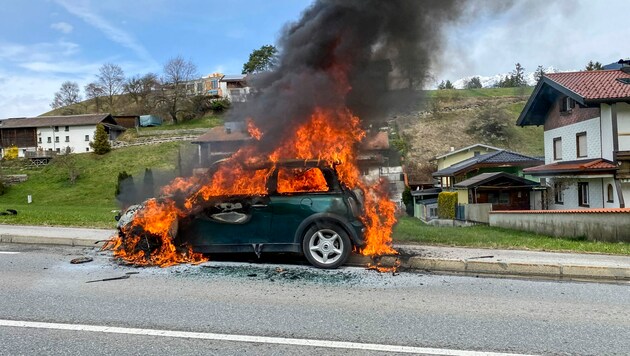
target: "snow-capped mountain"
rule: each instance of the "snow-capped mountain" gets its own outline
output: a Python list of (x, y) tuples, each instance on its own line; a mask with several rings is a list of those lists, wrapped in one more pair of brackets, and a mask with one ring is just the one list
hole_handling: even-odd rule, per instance
[[(464, 89), (465, 83), (475, 77), (479, 77), (481, 83), (484, 88), (488, 88), (496, 86), (497, 84), (507, 76), (511, 76), (511, 73), (504, 73), (491, 76), (485, 76), (475, 75), (461, 78), (453, 82), (454, 87), (458, 89)], [(526, 72), (524, 76), (526, 81), (528, 85), (536, 85), (535, 71), (530, 72)], [(554, 73), (563, 72), (558, 69), (552, 66), (543, 69), (545, 73)]]

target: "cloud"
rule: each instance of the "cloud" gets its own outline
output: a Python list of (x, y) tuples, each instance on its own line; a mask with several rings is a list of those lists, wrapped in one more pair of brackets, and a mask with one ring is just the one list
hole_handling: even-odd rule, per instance
[(57, 41), (55, 42), (42, 42), (29, 45), (7, 42), (0, 42), (0, 59), (15, 63), (32, 62), (58, 62), (60, 58), (74, 56), (79, 52), (80, 46), (74, 42), (64, 41)]
[(56, 22), (58, 23), (54, 23), (49, 26), (53, 29), (57, 30), (65, 34), (68, 34), (72, 32), (73, 31), (73, 27), (71, 24), (64, 22)]
[(112, 24), (91, 9), (87, 1), (56, 0), (56, 2), (65, 8), (70, 13), (78, 17), (88, 24), (98, 29), (108, 38), (114, 42), (133, 51), (137, 56), (151, 64), (155, 64), (156, 62), (144, 46), (139, 43), (132, 35)]

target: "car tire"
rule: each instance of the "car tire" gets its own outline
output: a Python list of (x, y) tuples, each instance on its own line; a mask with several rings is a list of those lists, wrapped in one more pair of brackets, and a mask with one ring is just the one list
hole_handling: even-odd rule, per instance
[(352, 249), (351, 241), (346, 231), (338, 225), (325, 222), (312, 225), (304, 234), (302, 242), (302, 249), (306, 258), (313, 266), (324, 269), (333, 269), (337, 268), (346, 262)]

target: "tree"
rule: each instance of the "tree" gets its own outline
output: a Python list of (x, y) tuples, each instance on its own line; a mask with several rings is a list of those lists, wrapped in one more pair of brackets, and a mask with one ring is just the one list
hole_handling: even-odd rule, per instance
[(512, 86), (515, 87), (526, 86), (527, 84), (524, 77), (524, 69), (519, 62), (515, 64), (515, 69), (511, 72)]
[[(66, 81), (61, 84), (60, 90), (55, 93), (53, 101), (50, 105), (53, 109), (63, 108), (71, 105), (80, 103), (82, 99), (81, 100), (79, 85), (75, 82), (70, 81)], [(74, 113), (74, 110), (70, 109), (71, 113)]]
[(143, 76), (136, 75), (131, 77), (127, 79), (123, 85), (123, 91), (130, 96), (137, 106), (143, 104), (147, 104), (147, 100), (152, 91), (155, 90), (159, 83), (159, 80), (156, 74), (152, 73), (148, 73)]
[(465, 89), (476, 89), (481, 88), (483, 87), (479, 77), (474, 77), (469, 80), (465, 81), (464, 85)]
[(603, 69), (603, 65), (599, 62), (598, 61), (594, 62), (592, 61), (593, 60), (589, 61), (585, 68), (585, 70), (590, 71), (598, 70), (602, 70)]
[(110, 112), (116, 112), (115, 103), (116, 96), (122, 93), (122, 91), (125, 79), (123, 69), (119, 66), (111, 63), (107, 63), (100, 66), (99, 73), (97, 76), (98, 80), (98, 84), (103, 90), (108, 102), (108, 108)]
[(154, 196), (155, 185), (152, 170), (149, 168), (145, 168), (145, 172), (144, 173), (142, 191), (143, 189), (143, 199), (148, 199)]
[(509, 112), (505, 108), (485, 107), (476, 114), (474, 120), (472, 120), (466, 130), (466, 133), (487, 144), (509, 146), (510, 139), (513, 137), (512, 123), (513, 119)]
[(443, 81), (438, 85), (438, 89), (440, 90), (449, 89), (454, 89), (454, 87), (450, 80), (445, 80), (447, 81)]
[(184, 107), (183, 102), (186, 96), (186, 82), (190, 81), (198, 77), (196, 65), (189, 60), (185, 60), (180, 56), (171, 59), (165, 64), (163, 69), (164, 73), (163, 83), (166, 88), (163, 98), (168, 107), (168, 112), (174, 124), (178, 124), (178, 113), (181, 112), (183, 107)]
[(123, 171), (118, 174), (116, 189), (115, 192), (115, 196), (117, 200), (121, 203), (123, 208), (126, 208), (132, 204), (136, 202), (137, 191), (136, 190), (132, 175), (129, 174), (125, 171)]
[(242, 74), (248, 74), (261, 72), (273, 70), (277, 64), (277, 54), (278, 52), (275, 46), (271, 45), (264, 45), (259, 49), (255, 50), (250, 54), (249, 59), (243, 66)]
[(537, 83), (541, 80), (546, 73), (545, 72), (542, 65), (539, 65), (536, 70), (534, 74), (535, 79)]
[(97, 155), (102, 155), (107, 153), (111, 151), (111, 146), (109, 141), (108, 136), (103, 125), (99, 124), (96, 128), (94, 136), (94, 141), (89, 143), (90, 146)]
[(55, 156), (54, 159), (58, 166), (63, 167), (66, 171), (68, 175), (68, 180), (71, 185), (74, 185), (80, 174), (80, 170), (77, 162), (76, 155), (72, 154), (73, 150), (69, 146), (64, 149), (64, 154)]
[(101, 105), (100, 98), (104, 95), (104, 91), (102, 87), (96, 82), (94, 82), (87, 84), (84, 88), (85, 94), (87, 99), (93, 99), (95, 103), (96, 108), (96, 112), (100, 112), (101, 110)]

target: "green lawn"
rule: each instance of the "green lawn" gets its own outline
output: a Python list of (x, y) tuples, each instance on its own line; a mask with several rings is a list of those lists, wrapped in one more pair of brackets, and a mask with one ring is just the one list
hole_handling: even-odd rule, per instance
[[(76, 166), (80, 173), (74, 186), (69, 183), (67, 169), (54, 162), (40, 169), (20, 170), (15, 163), (3, 168), (4, 174), (28, 174), (29, 178), (26, 182), (9, 187), (8, 192), (0, 197), (0, 211), (7, 209), (19, 210), (17, 216), (0, 216), (0, 223), (21, 224), (78, 226), (115, 227), (112, 210), (119, 209), (114, 195), (118, 172), (125, 171), (132, 175), (137, 183), (143, 179), (145, 168), (151, 168), (155, 176), (167, 181), (175, 175), (178, 152), (181, 148), (183, 161), (187, 160), (188, 153), (195, 147), (187, 143), (174, 142), (147, 146), (138, 146), (117, 149), (103, 156), (99, 156), (90, 153), (73, 155), (76, 160)], [(27, 195), (32, 195), (32, 204), (27, 204)]]
[(468, 89), (456, 89), (434, 90), (430, 90), (426, 91), (426, 95), (431, 98), (436, 97), (438, 93), (444, 94), (460, 98), (471, 97), (492, 97), (515, 96), (529, 96), (533, 91), (533, 87), (520, 87), (518, 88), (490, 88)]
[(436, 227), (425, 224), (416, 218), (408, 217), (402, 217), (394, 228), (393, 237), (395, 243), (416, 243), (432, 245), (439, 245), (486, 248), (521, 249), (548, 251), (562, 251), (630, 255), (630, 244), (620, 243), (593, 242), (580, 239), (557, 238), (526, 232), (480, 225), (469, 227)]

